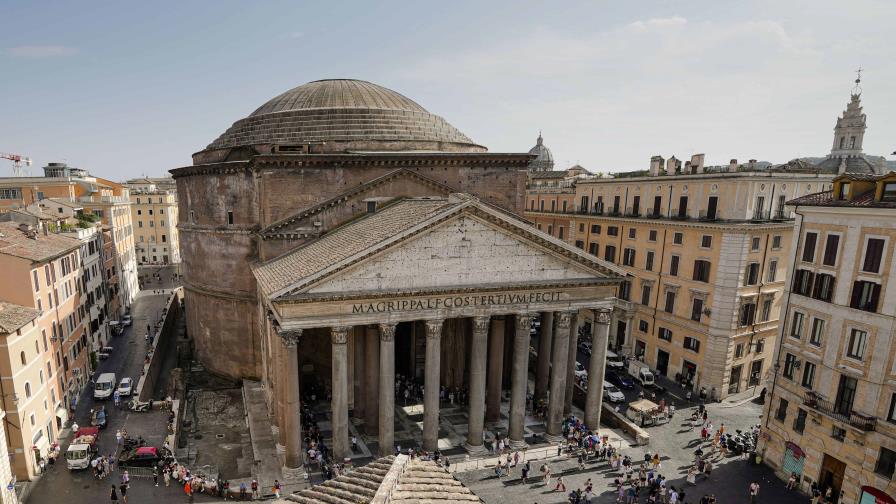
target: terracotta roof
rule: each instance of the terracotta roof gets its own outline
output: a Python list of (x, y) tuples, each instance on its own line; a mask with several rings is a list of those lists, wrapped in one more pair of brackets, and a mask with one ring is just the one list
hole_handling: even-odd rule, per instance
[(0, 302), (0, 333), (9, 334), (15, 331), (40, 315), (39, 310), (1, 301)]
[(0, 254), (4, 254), (31, 260), (35, 262), (39, 262), (57, 257), (71, 251), (79, 248), (81, 244), (79, 240), (53, 233), (45, 234), (35, 231), (35, 238), (30, 238), (19, 228), (19, 224), (14, 222), (0, 222)]
[(374, 502), (405, 503), (480, 503), (482, 500), (444, 469), (434, 462), (418, 459), (409, 460), (407, 455), (381, 457), (367, 465), (357, 468), (324, 483), (295, 493), (286, 497), (284, 502), (297, 502), (303, 504), (366, 504)]
[(296, 281), (318, 272), (337, 262), (344, 260), (408, 229), (436, 213), (452, 205), (446, 198), (435, 199), (415, 198), (400, 201), (385, 207), (373, 214), (367, 214), (326, 234), (320, 239), (255, 268), (255, 275), (263, 291), (269, 294), (287, 287)]
[(839, 200), (834, 198), (832, 191), (827, 191), (810, 194), (788, 201), (787, 205), (814, 206), (843, 207), (895, 208), (896, 208), (896, 202), (874, 202), (874, 190), (870, 190), (849, 200)]

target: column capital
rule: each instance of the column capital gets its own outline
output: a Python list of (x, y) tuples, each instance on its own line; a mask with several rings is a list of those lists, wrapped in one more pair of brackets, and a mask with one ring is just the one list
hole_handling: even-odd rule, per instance
[(571, 324), (572, 318), (577, 313), (573, 312), (563, 311), (565, 312), (559, 312), (556, 323), (558, 330), (568, 330)]
[(441, 338), (444, 319), (434, 319), (425, 321), (426, 327), (426, 334), (428, 339), (435, 339), (437, 340)]
[(524, 329), (528, 331), (531, 327), (533, 315), (529, 313), (520, 313), (516, 315), (516, 329), (520, 330)]
[(610, 324), (611, 316), (611, 311), (606, 309), (595, 309), (595, 323), (600, 324), (606, 325)]
[(473, 328), (474, 332), (487, 333), (489, 327), (490, 321), (490, 316), (479, 316), (473, 317)]
[(302, 329), (286, 329), (278, 328), (277, 331), (278, 336), (281, 338), (281, 342), (285, 348), (295, 348), (298, 344), (300, 342), (303, 331)]
[(380, 337), (381, 341), (390, 342), (394, 340), (396, 324), (392, 324), (380, 323), (379, 328)]
[(331, 329), (331, 340), (333, 345), (345, 345), (347, 342), (348, 331), (352, 328), (348, 326), (334, 326), (329, 329)]

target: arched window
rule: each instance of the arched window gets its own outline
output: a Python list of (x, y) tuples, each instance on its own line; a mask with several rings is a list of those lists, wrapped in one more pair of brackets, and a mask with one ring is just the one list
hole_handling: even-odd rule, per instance
[(26, 398), (30, 398), (31, 396), (31, 388), (30, 383), (26, 382), (25, 385), (25, 392)]
[(23, 350), (20, 354), (20, 357), (22, 365), (26, 365), (26, 356), (24, 351)]

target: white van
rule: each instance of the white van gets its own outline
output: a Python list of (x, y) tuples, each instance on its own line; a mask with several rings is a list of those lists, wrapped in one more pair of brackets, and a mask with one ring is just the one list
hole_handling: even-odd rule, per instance
[(108, 399), (112, 394), (117, 382), (115, 373), (102, 373), (96, 381), (94, 388), (94, 399)]

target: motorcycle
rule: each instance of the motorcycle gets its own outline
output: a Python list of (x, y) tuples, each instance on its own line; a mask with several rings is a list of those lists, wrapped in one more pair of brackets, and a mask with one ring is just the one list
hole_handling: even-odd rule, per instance
[(153, 401), (146, 402), (142, 402), (136, 399), (134, 399), (129, 402), (128, 406), (131, 411), (140, 412), (148, 411), (152, 409)]
[(141, 435), (136, 438), (127, 438), (123, 440), (123, 450), (128, 451), (141, 447), (146, 446), (146, 441)]

